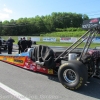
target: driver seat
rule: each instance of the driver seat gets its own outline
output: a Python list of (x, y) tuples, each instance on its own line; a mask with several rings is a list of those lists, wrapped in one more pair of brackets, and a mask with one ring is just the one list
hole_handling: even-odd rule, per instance
[(54, 52), (50, 47), (41, 45), (39, 45), (35, 47), (33, 51), (30, 52), (30, 56), (31, 60), (35, 62), (37, 64), (41, 66), (43, 66), (49, 68), (54, 68), (56, 65), (55, 60), (54, 62), (55, 57)]

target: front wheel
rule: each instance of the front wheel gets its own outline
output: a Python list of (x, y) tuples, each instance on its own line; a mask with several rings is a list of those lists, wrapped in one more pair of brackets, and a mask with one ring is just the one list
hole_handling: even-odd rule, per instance
[(68, 62), (60, 66), (59, 70), (58, 71), (58, 76), (59, 80), (62, 84), (62, 85), (68, 89), (72, 90), (76, 90), (83, 86), (86, 82), (88, 78), (88, 74), (87, 69), (85, 65), (79, 61), (66, 61)]

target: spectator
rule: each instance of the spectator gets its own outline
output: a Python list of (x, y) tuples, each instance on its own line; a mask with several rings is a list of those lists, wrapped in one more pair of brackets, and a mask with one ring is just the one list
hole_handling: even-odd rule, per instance
[(0, 38), (0, 55), (1, 53), (1, 49), (2, 43), (1, 36)]
[(24, 36), (21, 42), (21, 49), (22, 51), (20, 52), (24, 52), (25, 50), (28, 46), (27, 45), (27, 40), (26, 42), (25, 38)]
[(17, 44), (18, 44), (18, 53), (20, 54), (22, 52), (22, 48), (21, 44), (22, 38), (20, 38), (20, 39)]
[(13, 44), (13, 42), (15, 42), (10, 36), (9, 39), (7, 41), (8, 50), (8, 54), (12, 54)]
[(31, 38), (30, 37), (28, 41), (27, 39), (27, 44), (28, 48), (31, 48), (32, 44)]

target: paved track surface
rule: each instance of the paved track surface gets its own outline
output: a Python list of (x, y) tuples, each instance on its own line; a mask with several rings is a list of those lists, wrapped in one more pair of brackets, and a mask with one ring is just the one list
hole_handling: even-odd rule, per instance
[[(39, 73), (37, 73), (20, 68), (3, 62), (0, 62), (0, 85), (1, 83), (5, 85), (11, 89), (14, 89), (12, 90), (16, 91), (26, 97), (27, 97), (27, 99), (20, 97), (20, 99), (14, 96), (14, 92), (10, 93), (1, 88), (0, 89), (0, 100), (100, 100), (100, 80), (95, 78), (91, 78), (87, 83), (86, 85), (85, 85), (80, 89), (76, 91), (71, 91), (63, 87), (59, 81), (57, 77), (57, 76), (46, 75)], [(15, 50), (14, 50), (13, 54), (17, 53), (19, 51)], [(4, 54), (6, 54), (6, 50), (5, 52), (3, 51)]]

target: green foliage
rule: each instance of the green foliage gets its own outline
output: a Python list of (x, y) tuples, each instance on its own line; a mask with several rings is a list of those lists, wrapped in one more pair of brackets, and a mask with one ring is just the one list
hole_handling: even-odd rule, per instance
[[(84, 14), (85, 15), (80, 14), (63, 12), (54, 12), (50, 15), (42, 16), (37, 16), (30, 18), (20, 18), (17, 20), (12, 19), (9, 21), (5, 20), (7, 21), (2, 22), (2, 33), (0, 34), (8, 36), (12, 35), (15, 36), (19, 35), (18, 36), (24, 35), (29, 36), (27, 35), (37, 36), (41, 34), (41, 33), (45, 35), (45, 33), (52, 34), (50, 33), (57, 32), (66, 32), (64, 31), (72, 32), (72, 33), (68, 34), (69, 36), (73, 36), (73, 34), (74, 30), (75, 32), (77, 31), (81, 31), (81, 28), (78, 27), (81, 27), (83, 20), (89, 19), (88, 18), (88, 16)], [(62, 35), (60, 36), (67, 36), (64, 34)]]
[(55, 32), (48, 33), (44, 34), (39, 35), (41, 36), (45, 36), (54, 37), (79, 37), (83, 35), (86, 31), (84, 31), (80, 28), (74, 28), (70, 27), (72, 28), (59, 29), (57, 28)]

